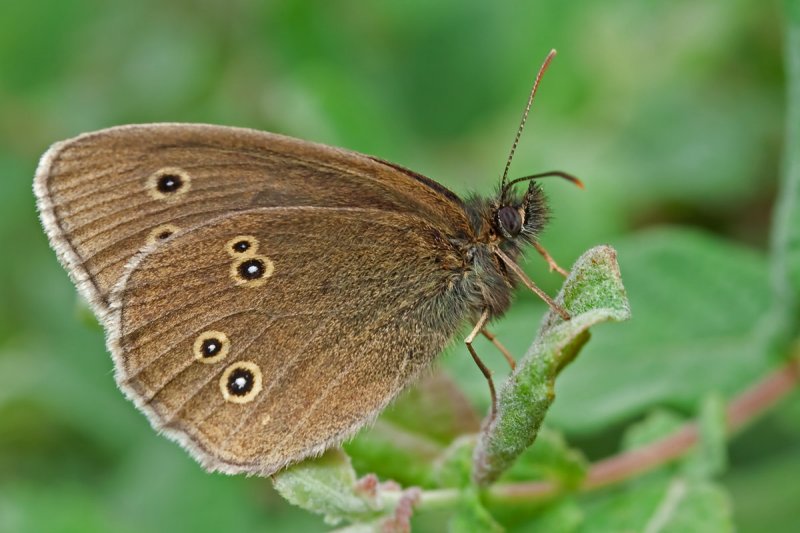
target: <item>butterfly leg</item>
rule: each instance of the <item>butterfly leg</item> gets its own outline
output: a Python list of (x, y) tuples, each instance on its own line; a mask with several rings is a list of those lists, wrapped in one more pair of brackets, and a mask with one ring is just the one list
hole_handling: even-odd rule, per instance
[(548, 295), (534, 283), (516, 263), (497, 247), (494, 251), (502, 260), (520, 279), (528, 288), (548, 304), (551, 309), (558, 314), (565, 320), (570, 320), (570, 315), (562, 306), (558, 304)]
[(512, 371), (514, 370), (516, 365), (514, 357), (510, 353), (504, 345), (499, 341), (495, 335), (490, 332), (485, 327), (481, 329), (481, 333), (500, 351), (508, 363)]
[(482, 330), (489, 317), (488, 309), (483, 311), (476, 325), (464, 341), (466, 346), (474, 360), (486, 379), (490, 390), (491, 402), (490, 420), (494, 419), (496, 411), (496, 394), (491, 371), (483, 362), (479, 357), (472, 345), (475, 338)]
[(558, 265), (554, 259), (549, 253), (543, 246), (537, 242), (534, 242), (533, 245), (537, 252), (541, 254), (548, 264), (550, 271), (556, 271), (564, 277), (568, 277), (569, 272)]

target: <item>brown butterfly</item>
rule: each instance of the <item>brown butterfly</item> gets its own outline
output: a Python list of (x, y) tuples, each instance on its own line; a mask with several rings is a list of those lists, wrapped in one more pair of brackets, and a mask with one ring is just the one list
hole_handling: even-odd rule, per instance
[[(538, 245), (536, 239), (547, 218), (545, 200), (534, 180), (545, 175), (570, 176), (556, 171), (507, 182), (505, 176), (496, 197), (463, 200), (440, 184), (407, 169), (373, 157), (269, 133), (229, 127), (187, 124), (126, 125), (87, 134), (53, 145), (42, 158), (35, 179), (35, 192), (43, 225), (60, 260), (105, 327), (120, 389), (146, 414), (153, 426), (178, 442), (209, 470), (269, 474), (341, 442), (369, 422), (447, 346), (466, 319), (476, 324), (466, 344), (488, 378), (489, 374), (470, 345), (474, 337), (509, 307), (517, 277), (539, 294), (566, 319), (569, 315), (527, 279), (516, 262), (524, 245)], [(551, 54), (537, 77), (514, 146), (518, 139), (537, 85)], [(524, 195), (515, 193), (514, 183), (531, 181)]]

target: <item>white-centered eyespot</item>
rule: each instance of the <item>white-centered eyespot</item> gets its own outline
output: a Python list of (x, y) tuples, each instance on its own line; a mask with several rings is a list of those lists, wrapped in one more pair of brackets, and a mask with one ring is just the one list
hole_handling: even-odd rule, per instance
[(196, 339), (193, 346), (193, 355), (195, 359), (205, 364), (215, 363), (225, 358), (229, 352), (230, 348), (230, 341), (228, 337), (225, 333), (218, 331), (211, 330), (201, 333)]
[(258, 250), (259, 241), (254, 236), (248, 235), (239, 235), (225, 243), (225, 250), (233, 257), (249, 257), (255, 255)]
[(146, 183), (147, 190), (151, 197), (158, 199), (172, 201), (176, 200), (185, 195), (191, 187), (191, 176), (185, 171), (176, 167), (166, 167), (155, 172), (148, 177)]
[(262, 375), (259, 367), (254, 363), (247, 361), (239, 361), (232, 364), (226, 368), (221, 377), (219, 382), (221, 393), (226, 401), (236, 403), (247, 403), (253, 400), (259, 393), (262, 389)]
[(260, 255), (251, 255), (233, 261), (230, 270), (230, 276), (237, 285), (249, 287), (256, 287), (264, 284), (269, 277), (274, 273), (274, 263), (266, 256)]
[(155, 227), (149, 234), (146, 240), (147, 244), (151, 244), (164, 241), (171, 237), (175, 233), (180, 230), (178, 227), (172, 224), (165, 224)]

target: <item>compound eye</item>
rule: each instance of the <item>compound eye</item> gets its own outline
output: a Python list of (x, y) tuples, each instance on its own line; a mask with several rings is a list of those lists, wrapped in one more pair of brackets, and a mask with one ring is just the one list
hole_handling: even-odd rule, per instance
[(509, 206), (505, 206), (500, 208), (497, 214), (498, 223), (503, 233), (510, 237), (516, 237), (520, 232), (522, 228), (522, 218), (520, 212), (514, 208)]

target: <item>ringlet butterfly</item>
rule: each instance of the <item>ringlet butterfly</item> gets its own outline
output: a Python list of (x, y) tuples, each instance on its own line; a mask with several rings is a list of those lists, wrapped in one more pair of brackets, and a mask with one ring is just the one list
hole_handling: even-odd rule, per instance
[[(118, 385), (157, 429), (184, 446), (207, 470), (268, 475), (341, 442), (369, 422), (444, 349), (467, 318), (476, 325), (465, 342), (494, 390), (489, 373), (470, 344), (487, 322), (507, 310), (518, 277), (566, 319), (570, 316), (534, 285), (516, 264), (523, 247), (531, 243), (555, 266), (536, 240), (548, 216), (543, 194), (534, 179), (553, 174), (581, 183), (567, 174), (552, 172), (506, 182), (506, 174), (542, 73), (554, 55), (552, 51), (539, 71), (509, 157), (498, 194), (491, 198), (474, 197), (465, 201), (440, 184), (400, 166), (373, 157), (274, 134), (245, 129), (197, 124), (153, 124), (121, 126), (85, 134), (53, 145), (41, 158), (34, 185), (41, 221), (60, 260), (105, 327)], [(530, 181), (525, 194), (513, 192), (514, 183)]]

